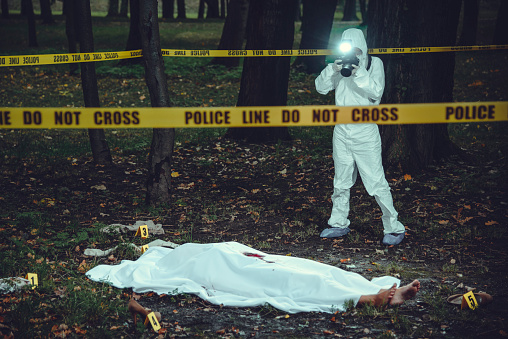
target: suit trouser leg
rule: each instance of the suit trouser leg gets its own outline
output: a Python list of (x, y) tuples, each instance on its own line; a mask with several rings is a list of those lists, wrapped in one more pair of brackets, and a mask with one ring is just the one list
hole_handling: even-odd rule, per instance
[(393, 205), (393, 200), (388, 183), (385, 177), (384, 170), (382, 165), (381, 148), (381, 141), (378, 131), (372, 137), (372, 142), (368, 145), (364, 145), (353, 153), (356, 164), (364, 185), (369, 195), (373, 196), (380, 207), (383, 214), (382, 219), (384, 230), (384, 234), (395, 233), (403, 233), (406, 229), (398, 220), (398, 214)]
[(335, 175), (334, 176), (334, 190), (331, 199), (333, 205), (331, 215), (328, 221), (329, 226), (332, 227), (346, 228), (350, 225), (350, 221), (348, 218), (350, 206), (350, 189), (356, 181), (358, 171), (355, 163), (347, 140), (339, 136), (339, 135), (334, 129), (333, 144), (333, 155)]

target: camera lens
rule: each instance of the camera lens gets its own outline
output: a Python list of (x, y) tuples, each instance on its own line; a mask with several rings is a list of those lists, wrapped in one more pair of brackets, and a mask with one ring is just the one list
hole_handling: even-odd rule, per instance
[(341, 74), (343, 77), (347, 77), (351, 76), (352, 72), (353, 69), (351, 64), (344, 64), (341, 70)]

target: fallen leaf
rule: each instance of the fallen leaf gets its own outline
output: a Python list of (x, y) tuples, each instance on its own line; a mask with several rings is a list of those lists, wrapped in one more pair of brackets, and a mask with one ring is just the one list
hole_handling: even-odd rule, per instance
[(86, 272), (87, 270), (88, 272), (88, 268), (89, 268), (85, 260), (83, 260), (78, 267), (78, 271), (82, 273)]
[(496, 221), (492, 220), (492, 221), (485, 222), (485, 225), (488, 226), (494, 225), (496, 224), (500, 224)]

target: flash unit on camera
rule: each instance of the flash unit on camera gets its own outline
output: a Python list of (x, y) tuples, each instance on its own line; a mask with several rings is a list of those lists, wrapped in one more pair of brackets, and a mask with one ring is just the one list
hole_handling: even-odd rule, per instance
[(351, 40), (350, 40), (344, 39), (346, 40), (342, 40), (339, 45), (339, 49), (341, 53), (348, 53), (352, 48), (352, 44)]

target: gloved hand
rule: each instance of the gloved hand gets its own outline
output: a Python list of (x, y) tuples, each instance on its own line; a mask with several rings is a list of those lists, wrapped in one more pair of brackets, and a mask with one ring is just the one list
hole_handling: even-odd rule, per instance
[(352, 64), (353, 69), (354, 68), (351, 73), (351, 75), (355, 75), (357, 71), (360, 67), (356, 65)]
[(336, 72), (340, 72), (342, 68), (342, 60), (338, 59), (332, 64), (333, 71), (334, 70)]

